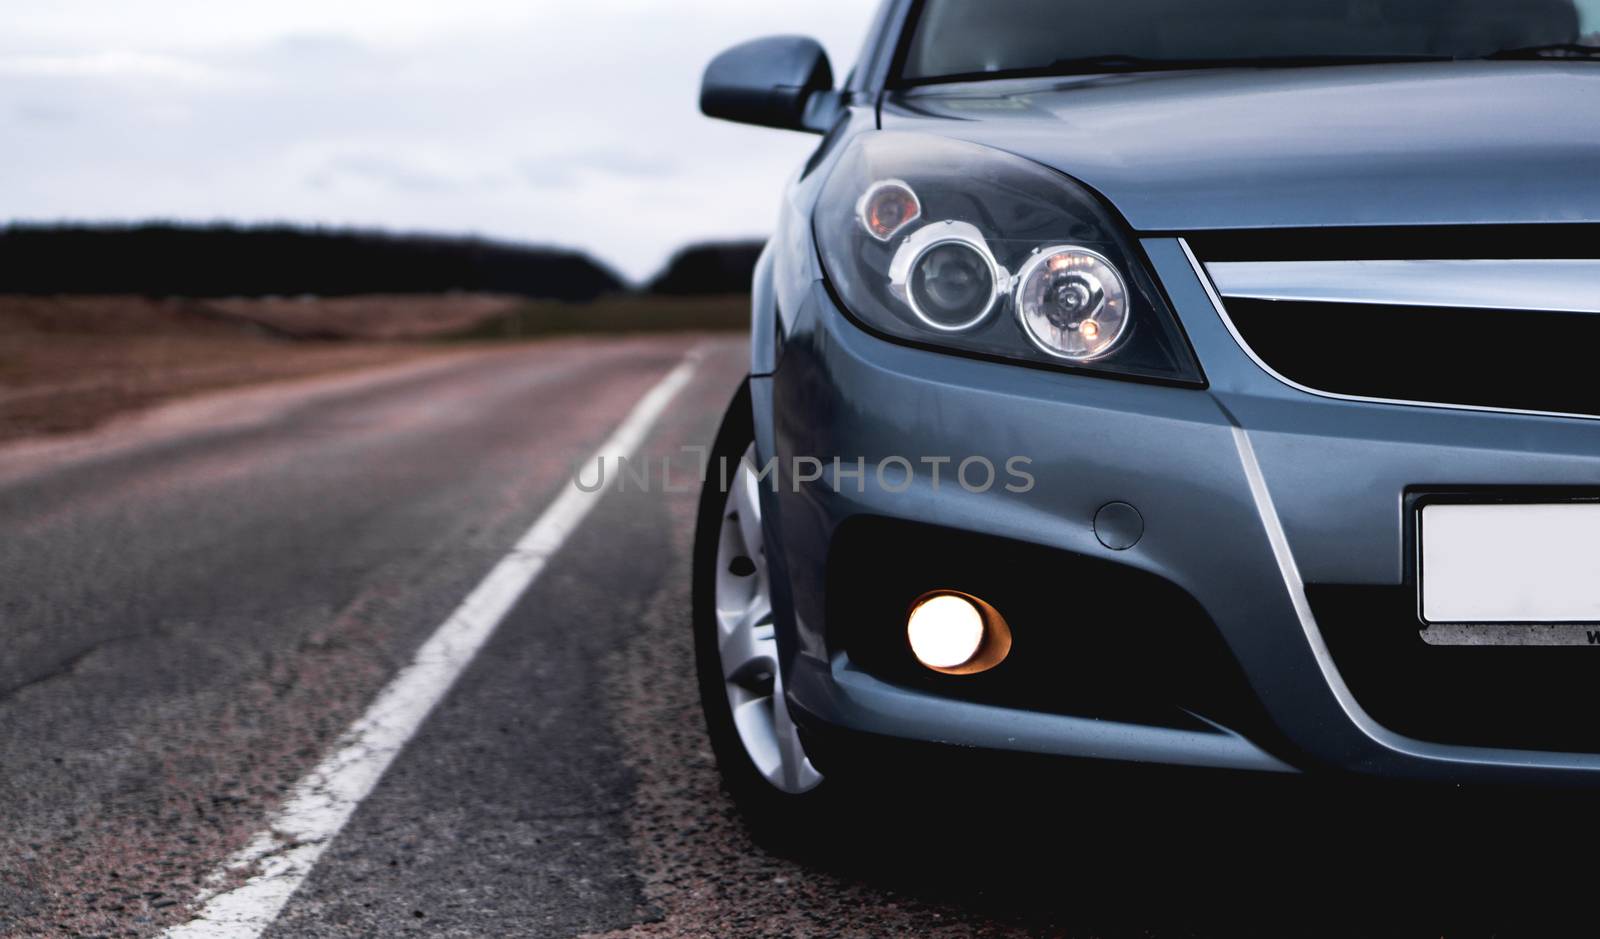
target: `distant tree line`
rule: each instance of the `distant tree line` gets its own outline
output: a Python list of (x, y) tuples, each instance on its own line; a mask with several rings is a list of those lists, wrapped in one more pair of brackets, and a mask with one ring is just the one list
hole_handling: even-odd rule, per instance
[(744, 241), (694, 245), (681, 250), (672, 257), (664, 271), (651, 282), (648, 289), (653, 293), (669, 295), (699, 295), (749, 293), (755, 266), (764, 244), (759, 241)]
[(128, 226), (18, 225), (0, 229), (0, 293), (127, 293), (160, 296), (212, 297), (316, 294), (334, 296), (367, 293), (429, 293), (459, 291), (507, 293), (539, 298), (581, 301), (625, 289), (616, 275), (582, 253), (467, 238), (276, 226), (251, 227), (150, 224)]
[[(0, 228), (0, 294), (132, 294), (185, 297), (348, 295), (371, 293), (435, 293), (453, 291), (505, 293), (543, 299), (583, 301), (629, 289), (611, 270), (580, 252), (470, 238), (307, 227), (157, 224), (122, 225), (18, 224)], [(644, 289), (651, 293), (669, 295), (741, 294), (748, 292), (762, 242), (720, 242), (682, 248)]]

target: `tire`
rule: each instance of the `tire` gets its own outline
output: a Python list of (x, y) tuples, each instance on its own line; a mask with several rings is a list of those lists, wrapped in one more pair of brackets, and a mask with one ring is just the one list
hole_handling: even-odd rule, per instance
[[(775, 849), (798, 849), (816, 832), (832, 790), (806, 757), (783, 700), (772, 622), (769, 584), (754, 481), (745, 462), (754, 454), (751, 398), (747, 384), (733, 398), (713, 447), (698, 509), (693, 562), (692, 610), (698, 683), (712, 749), (726, 789), (755, 835)], [(720, 466), (727, 465), (730, 485), (724, 488)]]

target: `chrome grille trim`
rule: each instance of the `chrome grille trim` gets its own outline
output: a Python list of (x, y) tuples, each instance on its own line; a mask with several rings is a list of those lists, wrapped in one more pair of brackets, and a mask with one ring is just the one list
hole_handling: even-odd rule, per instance
[(1178, 243), (1208, 298), (1217, 316), (1239, 347), (1254, 364), (1271, 377), (1284, 385), (1304, 393), (1328, 399), (1376, 404), (1421, 407), (1456, 411), (1564, 418), (1591, 421), (1600, 420), (1600, 416), (1580, 413), (1507, 408), (1416, 400), (1371, 397), (1320, 390), (1297, 382), (1276, 371), (1254, 351), (1228, 315), (1221, 296), (1203, 264), (1198, 259), (1185, 238), (1179, 238)]
[(1248, 299), (1553, 312), (1600, 313), (1600, 259), (1486, 259), (1482, 260), (1376, 260), (1211, 262), (1204, 265), (1220, 295)]

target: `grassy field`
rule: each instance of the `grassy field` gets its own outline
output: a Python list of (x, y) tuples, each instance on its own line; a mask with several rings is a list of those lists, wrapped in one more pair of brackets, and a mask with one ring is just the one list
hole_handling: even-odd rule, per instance
[(87, 430), (114, 416), (186, 395), (405, 361), (476, 342), (530, 341), (555, 335), (746, 330), (749, 316), (748, 297), (670, 298), (621, 296), (584, 304), (533, 302), (501, 295), (453, 294), (441, 295), (198, 300), (108, 296), (0, 296), (0, 441), (36, 435)]

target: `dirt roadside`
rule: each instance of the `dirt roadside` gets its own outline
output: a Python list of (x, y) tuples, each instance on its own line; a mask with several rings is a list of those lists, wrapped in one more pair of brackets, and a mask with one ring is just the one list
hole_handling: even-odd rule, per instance
[(739, 328), (748, 316), (748, 302), (744, 297), (690, 298), (619, 297), (587, 305), (533, 303), (514, 297), (482, 293), (408, 296), (379, 295), (333, 298), (166, 299), (131, 296), (0, 296), (0, 443), (36, 436), (69, 434), (94, 428), (113, 418), (191, 395), (417, 361), (457, 353), (466, 345), (567, 334)]
[(62, 434), (93, 428), (111, 417), (191, 394), (401, 362), (438, 353), (427, 344), (377, 341), (294, 341), (261, 324), (217, 316), (195, 301), (116, 297), (30, 297), (0, 296), (0, 442), (42, 434)]

